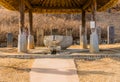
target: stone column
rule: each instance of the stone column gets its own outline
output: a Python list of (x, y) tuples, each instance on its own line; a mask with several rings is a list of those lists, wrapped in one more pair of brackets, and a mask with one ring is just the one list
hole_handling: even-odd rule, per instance
[(99, 44), (101, 44), (101, 27), (97, 27), (97, 28), (98, 40)]
[(99, 47), (98, 36), (96, 26), (96, 11), (97, 5), (96, 0), (93, 0), (92, 9), (92, 13), (91, 18), (92, 16), (92, 21), (90, 22), (91, 26), (91, 30), (90, 41), (90, 52), (93, 53), (99, 52)]
[(86, 25), (86, 20), (85, 16), (86, 18), (86, 14), (85, 10), (82, 10), (82, 26), (80, 28), (80, 44), (81, 48), (86, 49), (87, 47), (87, 38)]
[(13, 34), (12, 33), (8, 33), (7, 36), (7, 47), (13, 47)]
[(19, 29), (18, 42), (18, 52), (27, 52), (27, 44), (26, 33), (24, 31), (24, 17), (25, 19), (24, 11), (25, 7), (24, 2), (24, 0), (19, 0), (20, 2), (19, 3), (20, 17), (20, 25)]
[(115, 33), (114, 26), (108, 26), (107, 29), (107, 43), (109, 44), (113, 44), (114, 43), (114, 39)]
[(34, 49), (35, 47), (34, 42), (33, 29), (33, 17), (32, 10), (29, 10), (29, 26), (28, 30), (29, 34), (28, 35), (28, 49)]
[(38, 28), (36, 32), (37, 39), (36, 46), (44, 46), (44, 29), (40, 28)]

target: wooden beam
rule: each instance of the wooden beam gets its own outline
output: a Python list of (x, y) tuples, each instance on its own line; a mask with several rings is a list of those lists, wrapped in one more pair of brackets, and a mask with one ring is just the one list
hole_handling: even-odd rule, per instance
[(85, 10), (82, 10), (82, 32), (81, 30), (82, 33), (80, 34), (85, 34), (86, 30), (85, 32), (86, 22), (86, 14)]
[(30, 4), (29, 0), (24, 0), (24, 4), (30, 9), (32, 9), (32, 5)]
[(86, 27), (86, 11), (84, 10), (82, 10), (82, 25), (80, 29), (81, 33), (80, 31), (80, 44), (81, 48), (86, 49), (87, 47), (87, 40)]
[(24, 24), (25, 15), (24, 14), (25, 5), (24, 4), (24, 0), (20, 0), (19, 5), (20, 17), (20, 27), (19, 32), (22, 33), (23, 32)]
[(93, 2), (91, 9), (92, 7), (92, 21), (95, 21), (96, 23), (96, 17), (97, 5), (96, 0), (91, 0), (93, 1), (92, 4)]
[(73, 0), (73, 2), (77, 5), (75, 6), (80, 7), (80, 4), (78, 0)]
[(82, 9), (85, 10), (89, 7), (91, 6), (93, 0), (87, 0), (83, 6)]
[(12, 5), (5, 0), (1, 0), (3, 1), (0, 1), (0, 4), (6, 8), (12, 10), (16, 11), (17, 9)]
[(33, 15), (32, 10), (29, 10), (29, 29), (28, 27), (29, 34), (30, 36), (33, 32)]

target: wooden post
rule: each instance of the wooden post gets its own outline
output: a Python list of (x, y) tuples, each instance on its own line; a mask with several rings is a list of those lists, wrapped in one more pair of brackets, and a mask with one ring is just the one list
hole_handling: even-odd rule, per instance
[(82, 26), (80, 28), (80, 32), (81, 30), (80, 35), (80, 46), (84, 49), (88, 48), (87, 47), (87, 41), (86, 28), (86, 14), (85, 10), (82, 10)]
[(92, 32), (96, 31), (96, 17), (97, 5), (96, 0), (93, 0), (93, 3), (91, 7), (92, 10), (91, 21), (94, 21), (95, 23), (95, 28), (94, 28), (90, 29), (93, 31)]
[(24, 31), (24, 23), (25, 21), (24, 20), (25, 16), (24, 11), (25, 9), (24, 0), (19, 0), (20, 2), (19, 3), (20, 17), (20, 25), (19, 29), (18, 42), (18, 52), (27, 52), (27, 44), (26, 33)]
[(32, 11), (33, 10), (29, 9), (29, 24), (28, 33), (29, 31), (28, 40), (28, 49), (34, 49), (34, 42), (33, 29), (33, 16)]
[(29, 30), (28, 28), (29, 32), (29, 35), (32, 35), (33, 33), (33, 16), (32, 11), (33, 10), (29, 9)]
[(85, 19), (86, 15), (86, 14), (85, 10), (82, 10), (82, 26), (83, 30), (82, 28), (82, 34), (85, 34), (85, 30), (86, 22), (86, 17)]
[(24, 21), (25, 17), (24, 12), (25, 7), (24, 4), (24, 0), (20, 0), (19, 5), (20, 17), (20, 25), (19, 23), (20, 27), (19, 31), (20, 35), (23, 31), (24, 25)]
[(93, 0), (93, 3), (91, 7), (92, 9), (92, 17), (91, 15), (92, 19), (91, 17), (92, 22), (91, 27), (91, 32), (92, 32), (90, 36), (90, 52), (94, 53), (99, 52), (99, 48), (98, 37), (96, 26), (96, 17), (97, 5), (96, 0)]

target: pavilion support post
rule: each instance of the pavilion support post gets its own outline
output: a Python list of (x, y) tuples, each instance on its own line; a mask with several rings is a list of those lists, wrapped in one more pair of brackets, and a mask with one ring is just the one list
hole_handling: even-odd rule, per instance
[(29, 31), (28, 38), (28, 49), (34, 49), (35, 48), (34, 43), (33, 28), (33, 16), (31, 8), (29, 11), (29, 24), (28, 33)]
[(92, 18), (91, 25), (90, 24), (91, 28), (90, 43), (90, 52), (95, 53), (99, 52), (99, 47), (98, 36), (96, 26), (96, 11), (97, 5), (96, 0), (93, 0), (92, 9)]
[(82, 26), (80, 28), (80, 44), (81, 48), (86, 49), (87, 47), (87, 38), (86, 25), (86, 14), (85, 10), (82, 10)]
[(18, 42), (18, 52), (27, 52), (27, 43), (26, 34), (24, 30), (24, 17), (25, 19), (24, 8), (25, 10), (24, 0), (19, 0), (20, 2), (19, 3), (20, 17), (20, 24), (19, 29)]

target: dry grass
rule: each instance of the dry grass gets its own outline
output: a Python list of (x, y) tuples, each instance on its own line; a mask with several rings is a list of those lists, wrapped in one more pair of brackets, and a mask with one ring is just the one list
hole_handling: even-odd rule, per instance
[(93, 61), (77, 60), (76, 59), (76, 63), (78, 71), (79, 78), (80, 82), (120, 82), (120, 77), (119, 79), (120, 75), (120, 59), (118, 60), (108, 58), (104, 58), (104, 59)]
[[(72, 35), (74, 39), (79, 39), (79, 28), (81, 24), (81, 15), (79, 14), (72, 15), (70, 14), (61, 14), (63, 15), (57, 14), (58, 15), (54, 14), (50, 14), (46, 15), (40, 14), (34, 14), (34, 19), (33, 17), (34, 23), (33, 21), (34, 30), (33, 28), (34, 32), (35, 37), (36, 36), (36, 32), (38, 29), (39, 28), (44, 30), (45, 31), (45, 35), (47, 35), (51, 34), (51, 29), (53, 28), (57, 28), (59, 29), (59, 33), (57, 34), (60, 34), (65, 35), (67, 27), (68, 28), (72, 28), (73, 30), (73, 31)], [(6, 37), (5, 37), (8, 32), (12, 32), (14, 35), (14, 39), (16, 42), (18, 37), (19, 20), (19, 13), (17, 12), (9, 11), (5, 9), (0, 9), (0, 23), (1, 21), (0, 26), (0, 39), (1, 37), (0, 41), (5, 41), (6, 39)], [(120, 16), (119, 12), (112, 13), (102, 12), (103, 13), (98, 13), (96, 19), (97, 17), (97, 26), (100, 26), (102, 29), (102, 38), (105, 39), (106, 39), (107, 35), (106, 30), (107, 30), (107, 26), (111, 24), (115, 26), (115, 39), (119, 39), (120, 38), (119, 33), (120, 27), (119, 29), (120, 25), (119, 24)], [(29, 27), (28, 14), (26, 14), (25, 19), (25, 27)], [(87, 22), (87, 26), (85, 26), (89, 28), (90, 24), (89, 26), (89, 22), (91, 19), (90, 14), (87, 14), (87, 18), (86, 16)], [(90, 33), (90, 29), (88, 29), (88, 38), (89, 40)]]
[(32, 65), (33, 61), (32, 59), (23, 59), (9, 58), (0, 58), (0, 82), (29, 82), (29, 75), (30, 69)]
[[(102, 58), (104, 59), (92, 60), (94, 61), (84, 60), (76, 59), (75, 61), (78, 71), (79, 78), (80, 82), (120, 82), (120, 58)], [(113, 55), (117, 53), (118, 54), (120, 54), (120, 44), (113, 44), (109, 45), (102, 45), (98, 46), (103, 50), (96, 54), (111, 54)], [(79, 48), (79, 46), (76, 46), (76, 48)], [(88, 54), (87, 52), (86, 54)]]
[[(77, 67), (79, 72), (78, 72), (79, 74), (80, 82), (120, 82), (119, 75), (120, 77), (120, 59), (115, 59), (106, 58), (102, 59), (93, 61), (77, 60), (76, 61)], [(32, 59), (24, 59), (12, 58), (8, 58), (4, 57), (6, 58), (0, 58), (0, 82), (29, 82), (29, 73), (34, 60)], [(110, 54), (118, 53), (120, 52), (116, 52), (120, 50), (120, 44), (116, 44), (112, 45), (112, 44), (110, 45), (100, 45), (100, 48), (103, 49), (103, 52), (101, 50), (100, 54), (103, 53), (110, 53)], [(11, 55), (16, 53), (17, 52), (16, 48), (10, 49), (12, 48), (0, 48), (0, 53), (6, 55)], [(80, 46), (71, 46), (71, 48), (78, 49), (80, 49)], [(109, 51), (104, 51), (105, 49), (109, 49), (108, 48), (112, 49)], [(118, 50), (113, 53), (112, 52), (112, 50)], [(38, 49), (37, 50), (38, 52)], [(87, 53), (88, 55), (88, 52)]]

